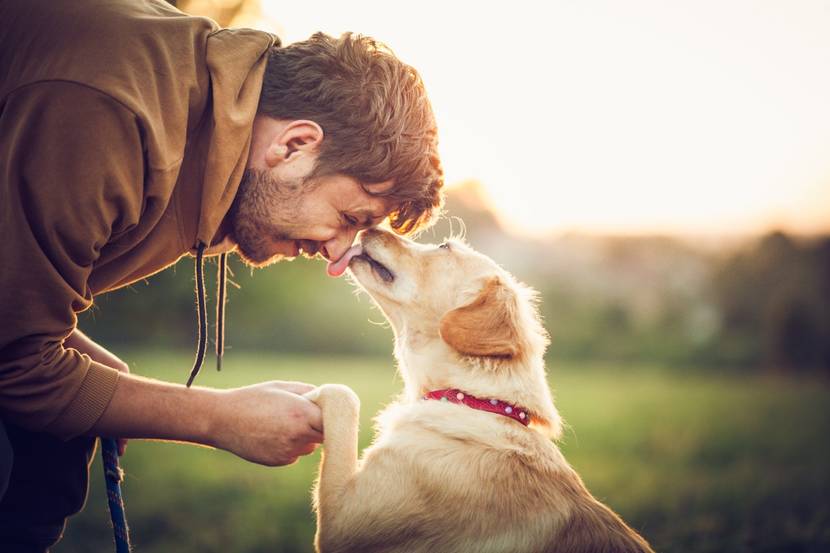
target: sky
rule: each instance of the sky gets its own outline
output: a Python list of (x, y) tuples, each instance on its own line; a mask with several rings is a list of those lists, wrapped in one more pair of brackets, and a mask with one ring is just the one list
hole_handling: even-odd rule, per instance
[(743, 234), (778, 229), (808, 233), (830, 229), (830, 2), (698, 0), (692, 2), (557, 0), (546, 1), (468, 2), (421, 0), (414, 3), (370, 1), (295, 3), (264, 0), (258, 25), (275, 32), (287, 43), (301, 40), (318, 30), (337, 35), (348, 30), (379, 38), (422, 75), (436, 115), (447, 182), (450, 186), (472, 178), (481, 182), (501, 220), (514, 231), (537, 235), (571, 231), (593, 233)]

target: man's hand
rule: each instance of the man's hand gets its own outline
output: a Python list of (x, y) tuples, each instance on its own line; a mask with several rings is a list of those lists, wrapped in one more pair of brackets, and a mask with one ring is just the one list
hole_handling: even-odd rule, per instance
[[(64, 342), (64, 347), (78, 350), (79, 352), (87, 355), (94, 361), (112, 368), (124, 373), (130, 373), (129, 366), (114, 354), (95, 342), (76, 328), (73, 332)], [(125, 453), (128, 439), (117, 439), (118, 451), (118, 455), (121, 456)]]
[(269, 466), (280, 466), (294, 463), (299, 456), (312, 453), (322, 440), (322, 416), (319, 407), (300, 395), (316, 388), (312, 385), (296, 382), (272, 381), (245, 387), (223, 391), (213, 415), (214, 427), (209, 430), (214, 439), (212, 445), (229, 451), (247, 460)]

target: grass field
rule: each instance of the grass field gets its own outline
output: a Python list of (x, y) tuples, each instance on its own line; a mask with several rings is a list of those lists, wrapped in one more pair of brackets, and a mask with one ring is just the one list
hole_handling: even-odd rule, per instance
[[(560, 446), (594, 495), (617, 511), (661, 552), (830, 552), (830, 386), (821, 380), (731, 376), (640, 368), (552, 366), (550, 376), (557, 404), (569, 427)], [(124, 493), (136, 553), (187, 552), (310, 552), (315, 523), (309, 505), (309, 490), (319, 457), (319, 452), (283, 469), (251, 465), (225, 452), (174, 444), (132, 442), (122, 463), (127, 474)], [(352, 387), (362, 398), (361, 448), (371, 441), (371, 416), (402, 387), (390, 360), (246, 355), (232, 351), (221, 374), (206, 366), (199, 384), (229, 387), (270, 379), (295, 379), (313, 383), (342, 382)], [(52, 551), (59, 553), (113, 551), (99, 457), (95, 460), (86, 510), (70, 521), (64, 540)], [(183, 382), (190, 365), (190, 355), (122, 354), (135, 373)]]

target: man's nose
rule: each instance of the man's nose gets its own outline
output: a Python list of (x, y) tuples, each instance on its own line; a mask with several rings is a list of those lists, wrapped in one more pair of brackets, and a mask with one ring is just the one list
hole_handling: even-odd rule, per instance
[(326, 258), (332, 261), (335, 261), (341, 258), (352, 245), (355, 239), (358, 230), (349, 230), (340, 232), (335, 237), (324, 243), (323, 248), (323, 253)]

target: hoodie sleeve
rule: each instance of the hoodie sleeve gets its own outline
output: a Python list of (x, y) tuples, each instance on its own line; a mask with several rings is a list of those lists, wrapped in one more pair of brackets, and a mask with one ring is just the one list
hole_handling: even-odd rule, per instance
[(31, 430), (42, 431), (67, 439), (87, 432), (104, 412), (114, 392), (119, 372), (94, 361), (75, 350), (63, 347), (63, 340), (76, 328), (77, 314), (93, 304), (88, 279), (102, 248), (116, 235), (136, 224), (142, 208), (143, 156), (139, 125), (133, 113), (107, 95), (71, 82), (42, 82), (16, 90), (0, 103), (0, 339), (0, 417)]

